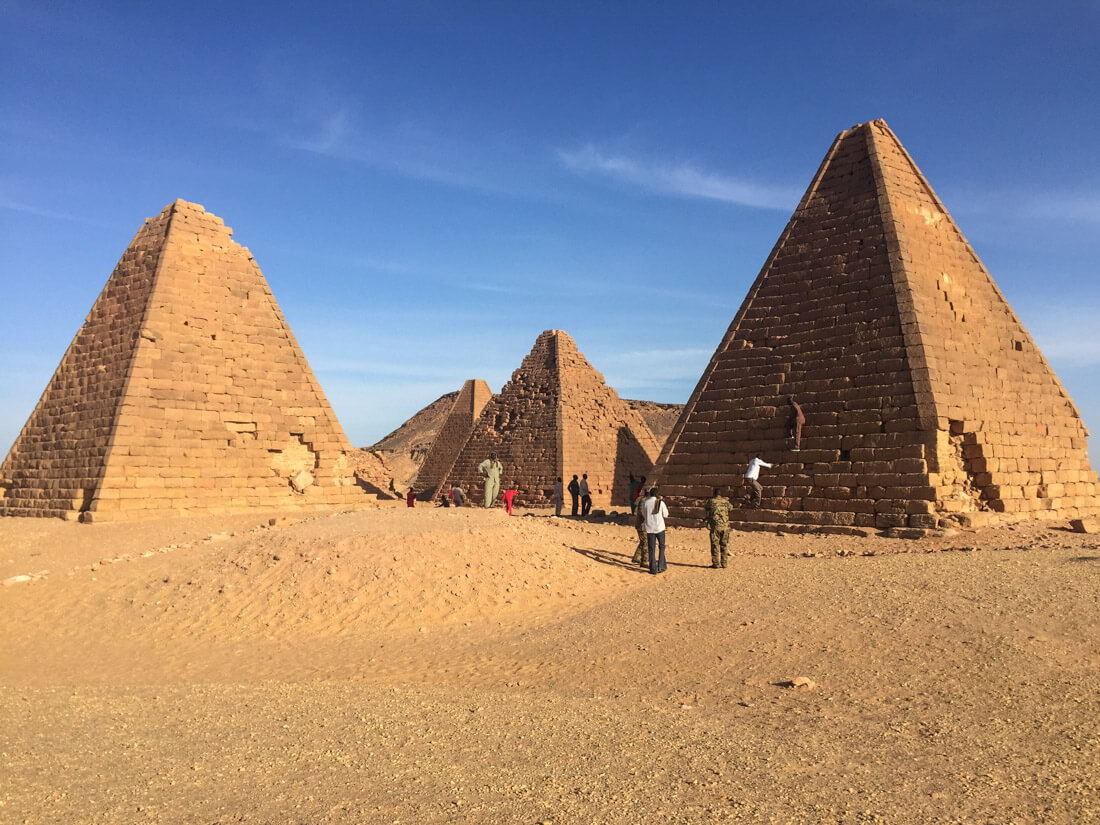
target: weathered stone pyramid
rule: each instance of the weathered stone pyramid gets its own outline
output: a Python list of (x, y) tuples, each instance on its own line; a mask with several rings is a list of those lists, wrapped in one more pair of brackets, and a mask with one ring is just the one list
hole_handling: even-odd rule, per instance
[[(658, 470), (663, 490), (680, 518), (698, 517), (713, 486), (740, 488), (747, 463), (754, 454), (780, 466), (762, 472), (763, 509), (737, 512), (742, 526), (927, 527), (976, 511), (1000, 512), (1016, 517), (1067, 517), (1097, 508), (1100, 489), (1087, 459), (1086, 430), (1070, 398), (937, 196), (887, 125), (881, 120), (856, 126), (837, 137), (707, 367), (663, 451)], [(802, 405), (806, 420), (799, 452), (785, 437), (788, 394)]]
[(140, 228), (102, 291), (0, 469), (0, 515), (80, 517), (86, 521), (129, 520), (194, 513), (221, 514), (259, 508), (301, 508), (363, 501), (347, 461), (348, 442), (251, 253), (232, 240), (230, 229), (200, 206), (178, 200)]
[(485, 380), (466, 380), (454, 402), (418, 472), (416, 479), (412, 485), (421, 500), (434, 500), (439, 494), (460, 452), (469, 438), (482, 411), (493, 395)]
[(461, 485), (472, 502), (481, 502), (484, 486), (476, 467), (494, 451), (503, 466), (502, 489), (515, 486), (524, 505), (548, 505), (552, 500), (552, 487), (559, 475), (567, 485), (571, 475), (587, 473), (595, 506), (628, 503), (628, 473), (649, 474), (660, 448), (641, 415), (627, 406), (580, 352), (572, 338), (564, 331), (550, 330), (540, 334), (533, 348), (505, 386), (485, 407), (446, 482)]

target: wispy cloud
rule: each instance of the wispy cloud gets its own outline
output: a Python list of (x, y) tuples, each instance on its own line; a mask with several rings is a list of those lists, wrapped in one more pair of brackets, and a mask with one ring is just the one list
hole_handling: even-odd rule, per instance
[(531, 290), (514, 287), (483, 283), (466, 283), (465, 287), (476, 291), (493, 293), (517, 295), (525, 294), (529, 294)]
[(0, 198), (0, 210), (4, 210), (44, 218), (74, 222), (94, 226), (104, 227), (111, 226), (111, 224), (82, 215), (66, 213), (35, 206), (30, 204), (14, 201), (4, 198)]
[(609, 383), (619, 390), (675, 384), (687, 382), (693, 385), (704, 369), (713, 350), (699, 348), (657, 349), (597, 354), (597, 365), (605, 375)]
[(1076, 192), (1065, 190), (1027, 190), (1006, 188), (998, 191), (963, 190), (945, 199), (945, 204), (954, 216), (968, 214), (1028, 221), (1053, 221), (1066, 224), (1100, 224), (1100, 196), (1092, 192)]
[(284, 142), (291, 147), (318, 154), (340, 156), (345, 152), (349, 136), (349, 113), (345, 108), (323, 116), (308, 133), (297, 137), (285, 137)]
[(447, 376), (450, 371), (428, 361), (362, 359), (342, 358), (335, 356), (322, 355), (311, 360), (311, 364), (315, 372), (365, 377), (396, 377), (402, 379), (426, 379), (437, 380)]
[(590, 143), (577, 150), (558, 150), (558, 158), (566, 169), (579, 174), (596, 174), (656, 192), (680, 197), (708, 199), (757, 208), (790, 210), (798, 203), (799, 192), (791, 188), (752, 182), (701, 169), (689, 163), (664, 163), (605, 153)]
[(1093, 193), (1084, 194), (1068, 193), (1042, 193), (1024, 201), (1024, 209), (1035, 217), (1066, 221), (1100, 224), (1100, 197)]
[(349, 104), (327, 106), (325, 111), (305, 120), (300, 119), (297, 128), (281, 124), (269, 128), (275, 141), (291, 149), (383, 170), (405, 177), (462, 188), (491, 192), (501, 190), (497, 177), (477, 161), (478, 156), (457, 139), (424, 125), (409, 121), (393, 124), (367, 124)]

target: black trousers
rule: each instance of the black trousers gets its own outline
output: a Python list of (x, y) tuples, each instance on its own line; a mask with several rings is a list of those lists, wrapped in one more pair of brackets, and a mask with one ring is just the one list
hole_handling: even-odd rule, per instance
[(578, 515), (578, 505), (579, 499), (578, 494), (570, 493), (571, 497), (571, 502), (572, 506), (571, 513), (574, 516)]

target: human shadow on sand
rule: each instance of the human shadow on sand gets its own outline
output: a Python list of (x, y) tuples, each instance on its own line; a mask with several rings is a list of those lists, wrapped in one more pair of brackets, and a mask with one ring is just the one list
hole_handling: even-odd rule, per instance
[[(633, 563), (627, 555), (591, 548), (582, 548), (574, 546), (572, 550), (577, 553), (600, 563), (622, 568), (641, 573), (649, 573), (648, 567), (641, 567)], [(680, 562), (667, 561), (668, 566), (711, 569), (710, 565), (702, 564), (692, 564)]]

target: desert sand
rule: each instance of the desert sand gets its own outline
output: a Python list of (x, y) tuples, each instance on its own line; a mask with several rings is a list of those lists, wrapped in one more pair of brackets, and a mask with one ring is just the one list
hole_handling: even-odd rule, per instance
[(1100, 821), (1100, 615), (1100, 537), (1070, 533), (1063, 525), (1023, 525), (916, 540), (733, 533), (730, 568), (712, 571), (704, 529), (669, 530), (669, 573), (655, 578), (631, 566), (634, 528), (618, 523), (551, 518), (545, 512), (391, 507), (313, 517), (238, 516), (119, 525), (83, 525), (48, 519), (0, 519), (0, 617), (3, 629), (0, 823), (708, 823), (1084, 823)]

